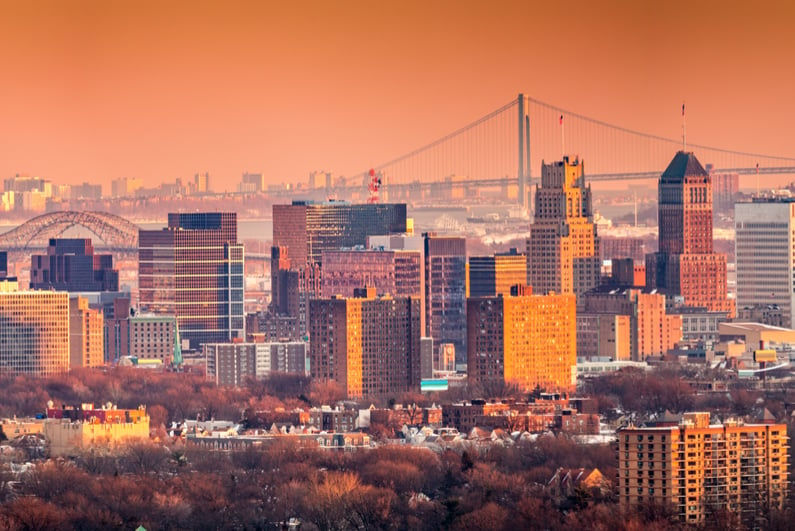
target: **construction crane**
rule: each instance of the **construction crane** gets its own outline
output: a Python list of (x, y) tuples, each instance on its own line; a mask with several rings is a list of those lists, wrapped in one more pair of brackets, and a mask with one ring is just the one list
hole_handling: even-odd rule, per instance
[(370, 169), (368, 173), (369, 177), (368, 188), (369, 193), (368, 204), (379, 203), (379, 190), (382, 184), (381, 177), (380, 173), (376, 173), (375, 169)]

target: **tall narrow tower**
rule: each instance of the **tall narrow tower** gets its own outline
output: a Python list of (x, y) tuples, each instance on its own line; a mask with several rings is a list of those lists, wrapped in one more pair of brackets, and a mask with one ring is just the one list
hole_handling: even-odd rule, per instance
[(580, 294), (597, 286), (600, 280), (599, 238), (593, 220), (591, 190), (585, 183), (583, 171), (583, 162), (578, 160), (571, 161), (565, 156), (562, 161), (542, 165), (542, 183), (536, 190), (535, 205), (535, 218), (530, 227), (530, 232), (527, 242), (527, 282), (536, 294), (545, 294), (551, 291), (564, 294)]
[(647, 287), (656, 289), (670, 297), (681, 297), (687, 306), (706, 308), (710, 311), (725, 311), (730, 318), (734, 316), (734, 300), (727, 300), (726, 269), (726, 255), (713, 253), (712, 216), (712, 190), (710, 176), (692, 152), (678, 151), (660, 178), (658, 192), (659, 251), (646, 256)]
[(523, 208), (527, 208), (529, 204), (527, 192), (530, 178), (530, 134), (529, 111), (529, 98), (523, 94), (519, 94), (518, 101), (518, 199)]

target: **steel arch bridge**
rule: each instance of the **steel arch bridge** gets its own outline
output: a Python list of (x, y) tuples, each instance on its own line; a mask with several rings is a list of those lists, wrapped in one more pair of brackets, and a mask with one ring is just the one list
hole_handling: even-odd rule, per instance
[(44, 214), (33, 218), (16, 228), (0, 236), (0, 249), (12, 252), (23, 252), (48, 247), (49, 239), (61, 236), (67, 230), (76, 226), (81, 226), (87, 229), (97, 237), (102, 243), (97, 247), (124, 251), (137, 249), (139, 227), (126, 219), (106, 212), (89, 212), (63, 211)]

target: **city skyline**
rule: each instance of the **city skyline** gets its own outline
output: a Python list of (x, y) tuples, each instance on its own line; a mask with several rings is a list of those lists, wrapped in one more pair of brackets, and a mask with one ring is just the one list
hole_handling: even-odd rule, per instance
[(795, 110), (787, 91), (794, 74), (783, 68), (795, 39), (786, 26), (795, 8), (783, 2), (743, 5), (674, 2), (658, 6), (615, 1), (606, 6), (577, 2), (554, 4), (507, 2), (493, 8), (479, 3), (327, 4), (312, 1), (298, 6), (240, 1), (231, 4), (145, 3), (129, 5), (89, 2), (6, 5), (0, 21), (0, 60), (10, 82), (0, 87), (0, 108), (6, 125), (0, 135), (5, 154), (0, 165), (1, 175), (31, 174), (62, 183), (103, 182), (123, 176), (141, 178), (147, 187), (209, 171), (215, 191), (232, 190), (244, 171), (265, 172), (268, 182), (305, 182), (310, 171), (325, 170), (350, 176), (441, 136), (512, 99), (519, 92), (635, 130), (676, 138), (681, 130), (679, 107), (684, 100), (688, 109), (688, 140), (731, 149), (792, 156), (788, 134)]

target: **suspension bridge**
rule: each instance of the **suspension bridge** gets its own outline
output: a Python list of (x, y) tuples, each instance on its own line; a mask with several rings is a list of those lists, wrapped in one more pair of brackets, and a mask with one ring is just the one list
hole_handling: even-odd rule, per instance
[[(608, 181), (658, 178), (676, 152), (682, 149), (683, 139), (667, 138), (630, 129), (586, 116), (520, 93), (517, 98), (464, 126), (444, 136), (374, 167), (383, 182), (383, 199), (394, 201), (430, 191), (432, 196), (445, 184), (468, 188), (499, 187), (526, 207), (531, 184), (537, 181), (543, 161), (559, 160), (567, 148), (585, 162), (584, 169), (587, 181)], [(795, 174), (795, 156), (781, 156), (740, 151), (687, 142), (686, 149), (695, 152), (701, 163), (711, 165), (714, 171), (724, 173), (772, 175), (777, 174)], [(359, 187), (368, 180), (368, 173), (364, 172), (347, 180), (346, 186)]]

